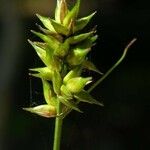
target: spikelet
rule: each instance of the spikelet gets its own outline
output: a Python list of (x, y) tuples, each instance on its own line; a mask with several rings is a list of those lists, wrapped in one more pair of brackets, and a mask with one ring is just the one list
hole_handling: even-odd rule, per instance
[(104, 106), (100, 102), (94, 99), (84, 88), (87, 84), (91, 82), (92, 77), (83, 77), (82, 73), (85, 69), (97, 72), (97, 73), (102, 74), (95, 66), (92, 62), (88, 61), (88, 54), (91, 50), (92, 46), (94, 45), (97, 38), (96, 31), (95, 29), (90, 31), (86, 33), (82, 33), (82, 29), (86, 27), (95, 14), (95, 12), (87, 16), (82, 18), (78, 18), (79, 11), (80, 7), (80, 0), (76, 0), (75, 4), (69, 11), (67, 4), (65, 0), (57, 0), (57, 5), (55, 11), (55, 17), (53, 18), (46, 17), (38, 14), (37, 15), (43, 26), (38, 25), (41, 32), (31, 31), (34, 34), (40, 38), (43, 42), (33, 42), (28, 40), (35, 50), (37, 54), (43, 62), (45, 66), (38, 68), (34, 68), (29, 70), (33, 72), (29, 74), (42, 80), (43, 88), (43, 95), (45, 100), (45, 104), (40, 105), (33, 108), (25, 108), (23, 109), (47, 118), (58, 116), (57, 113), (57, 102), (61, 102), (64, 109), (70, 109), (82, 112), (78, 107), (78, 101)]

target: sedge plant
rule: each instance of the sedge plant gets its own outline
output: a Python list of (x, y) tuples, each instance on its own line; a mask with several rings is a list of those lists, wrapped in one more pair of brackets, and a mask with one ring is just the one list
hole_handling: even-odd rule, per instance
[[(94, 28), (87, 32), (86, 33), (82, 31), (87, 25), (94, 16), (96, 12), (82, 18), (78, 18), (79, 11), (80, 5), (80, 0), (77, 0), (74, 6), (69, 10), (65, 0), (57, 0), (57, 5), (55, 11), (55, 16), (53, 19), (48, 17), (43, 16), (38, 14), (36, 15), (43, 25), (38, 25), (40, 32), (35, 31), (31, 30), (31, 32), (41, 39), (41, 42), (28, 40), (32, 46), (43, 63), (43, 67), (41, 67), (30, 69), (29, 75), (38, 78), (42, 81), (43, 90), (43, 94), (45, 101), (40, 105), (34, 107), (24, 108), (25, 110), (43, 117), (50, 118), (55, 117), (55, 124), (54, 139), (53, 150), (60, 150), (61, 135), (62, 127), (63, 122), (66, 116), (73, 110), (81, 113), (82, 111), (79, 107), (79, 103), (81, 102), (103, 106), (103, 103), (97, 100), (90, 95), (90, 92), (108, 76), (120, 63), (124, 58), (126, 54), (129, 47), (134, 43), (136, 39), (134, 39), (128, 44), (123, 53), (121, 57), (113, 67), (108, 70), (105, 74), (102, 74), (96, 67), (88, 58), (88, 53), (90, 52), (98, 37), (96, 33), (96, 29)], [(92, 84), (92, 78), (91, 76), (83, 76), (83, 72), (87, 70), (94, 71), (101, 75), (100, 79), (96, 82)], [(91, 83), (90, 89), (85, 90), (85, 86), (90, 83)]]

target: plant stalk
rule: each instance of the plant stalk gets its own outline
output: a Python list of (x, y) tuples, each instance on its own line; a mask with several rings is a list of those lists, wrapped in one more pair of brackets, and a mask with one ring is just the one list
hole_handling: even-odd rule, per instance
[[(126, 55), (128, 50), (131, 46), (136, 40), (135, 37), (125, 48), (123, 53), (119, 60), (104, 74), (102, 78), (101, 78), (94, 84), (92, 84), (94, 85), (90, 87), (92, 88), (88, 89), (88, 91), (89, 93), (104, 80), (118, 65), (122, 62)], [(58, 117), (56, 117), (55, 128), (54, 143), (53, 150), (60, 150), (60, 146), (61, 134), (63, 119), (65, 117), (60, 116)], [(57, 109), (58, 114), (59, 116), (62, 112), (61, 111), (61, 104), (58, 100)], [(70, 109), (66, 114), (65, 116), (72, 110)], [(79, 103), (78, 101), (77, 103)]]
[(122, 62), (126, 55), (128, 50), (133, 44), (136, 40), (136, 38), (133, 39), (133, 40), (129, 42), (129, 43), (125, 48), (122, 55), (118, 61), (103, 75), (100, 79), (91, 86), (88, 90), (89, 93), (103, 81), (116, 67)]
[[(57, 116), (59, 117), (56, 117), (55, 122), (55, 126), (54, 137), (53, 150), (60, 150), (61, 136), (62, 129), (63, 119), (61, 116)], [(61, 102), (58, 101), (57, 106), (57, 114), (60, 115), (62, 113)]]

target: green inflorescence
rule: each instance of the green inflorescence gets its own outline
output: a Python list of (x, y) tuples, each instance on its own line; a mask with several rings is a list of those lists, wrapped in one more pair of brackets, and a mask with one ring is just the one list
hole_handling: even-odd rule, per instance
[[(96, 29), (92, 29), (92, 30), (86, 33), (82, 33), (82, 29), (85, 28), (95, 14), (95, 12), (85, 17), (78, 19), (78, 15), (80, 6), (80, 0), (78, 0), (73, 7), (69, 10), (65, 0), (57, 0), (57, 5), (55, 11), (55, 18), (53, 19), (37, 14), (37, 16), (41, 22), (42, 26), (38, 25), (41, 32), (30, 31), (42, 40), (42, 42), (35, 42), (28, 40), (44, 64), (45, 66), (40, 68), (36, 68), (30, 69), (30, 75), (41, 79), (43, 86), (43, 94), (45, 99), (45, 103), (41, 105), (33, 107), (25, 108), (23, 109), (47, 118), (55, 117), (59, 117), (59, 115), (65, 115), (69, 110), (75, 110), (79, 112), (83, 112), (78, 108), (78, 103), (81, 102), (103, 106), (103, 104), (93, 98), (84, 88), (88, 84), (92, 81), (92, 77), (83, 77), (82, 73), (85, 69), (97, 72), (97, 73), (102, 74), (95, 66), (92, 62), (88, 60), (87, 54), (91, 51), (91, 49), (95, 42), (98, 37), (96, 34)], [(61, 103), (62, 109), (61, 114), (58, 114), (57, 109), (58, 103)]]
[[(96, 29), (94, 28), (86, 33), (81, 31), (83, 30), (94, 16), (96, 12), (93, 13), (85, 17), (78, 19), (78, 15), (80, 6), (80, 0), (76, 0), (75, 5), (69, 10), (65, 0), (57, 0), (57, 5), (55, 11), (55, 18), (53, 19), (38, 14), (36, 15), (43, 25), (38, 25), (40, 32), (38, 32), (31, 30), (32, 33), (41, 39), (42, 42), (28, 40), (29, 42), (35, 50), (37, 54), (42, 61), (44, 65), (43, 67), (29, 69), (30, 71), (29, 75), (37, 78), (41, 79), (43, 87), (43, 96), (45, 100), (42, 104), (34, 107), (22, 108), (25, 110), (43, 117), (50, 118), (55, 117), (55, 126), (54, 137), (53, 150), (60, 150), (61, 136), (63, 120), (73, 109), (78, 112), (82, 112), (78, 106), (80, 102), (99, 105), (99, 106), (103, 106), (103, 104), (95, 99), (89, 93), (106, 78), (122, 61), (125, 57), (129, 48), (136, 41), (136, 37), (126, 46), (121, 57), (105, 74), (102, 74), (96, 67), (88, 58), (88, 53), (90, 52), (98, 37), (96, 34)], [(86, 76), (85, 71), (88, 70), (95, 72), (102, 76), (86, 90), (85, 89), (86, 85), (92, 82), (92, 77)]]

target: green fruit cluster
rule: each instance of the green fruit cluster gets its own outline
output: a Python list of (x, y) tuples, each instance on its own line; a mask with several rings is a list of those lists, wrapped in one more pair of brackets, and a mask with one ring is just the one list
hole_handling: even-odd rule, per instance
[(79, 11), (80, 4), (80, 0), (78, 0), (72, 8), (69, 10), (65, 0), (57, 0), (57, 4), (55, 12), (55, 18), (53, 19), (37, 14), (37, 16), (43, 25), (39, 27), (42, 32), (30, 31), (34, 34), (40, 38), (43, 42), (33, 42), (28, 40), (35, 50), (37, 54), (43, 62), (45, 66), (41, 68), (30, 69), (31, 73), (29, 74), (42, 80), (43, 88), (43, 93), (45, 100), (45, 104), (40, 105), (35, 107), (25, 108), (24, 109), (31, 112), (47, 118), (58, 116), (57, 113), (57, 103), (61, 101), (63, 108), (61, 113), (65, 114), (66, 110), (75, 110), (81, 112), (81, 111), (78, 107), (78, 102), (86, 102), (92, 104), (103, 105), (93, 98), (84, 88), (86, 85), (92, 81), (92, 77), (83, 77), (82, 74), (83, 70), (88, 69), (100, 73), (93, 63), (88, 60), (87, 54), (89, 53), (97, 38), (96, 31), (97, 30), (93, 29), (87, 33), (81, 33), (82, 29), (88, 24), (96, 12), (93, 13), (88, 16), (79, 19), (77, 18)]

